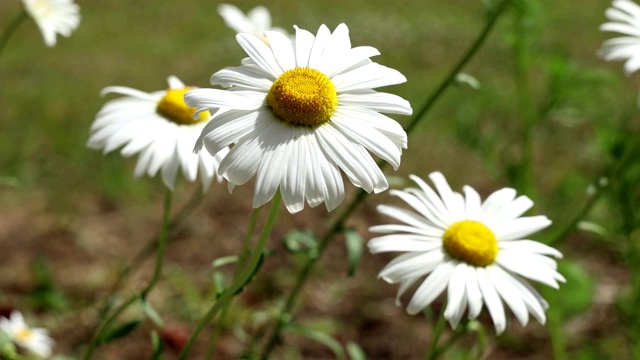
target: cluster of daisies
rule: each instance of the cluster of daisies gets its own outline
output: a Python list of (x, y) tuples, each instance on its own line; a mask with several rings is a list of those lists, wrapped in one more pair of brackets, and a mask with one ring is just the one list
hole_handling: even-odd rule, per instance
[[(222, 4), (217, 9), (227, 25), (237, 32), (236, 40), (247, 56), (238, 66), (224, 68), (211, 76), (212, 88), (199, 89), (182, 83), (176, 76), (169, 76), (167, 89), (147, 92), (121, 86), (108, 86), (101, 93), (123, 95), (105, 103), (92, 125), (88, 146), (107, 153), (119, 149), (123, 156), (139, 155), (134, 172), (136, 176), (161, 174), (164, 185), (173, 190), (179, 171), (189, 182), (199, 178), (205, 192), (214, 180), (227, 181), (229, 190), (255, 179), (253, 206), (257, 208), (270, 201), (279, 191), (290, 214), (324, 203), (329, 212), (339, 206), (345, 197), (343, 175), (354, 185), (372, 194), (386, 190), (389, 185), (372, 154), (398, 169), (403, 149), (407, 149), (407, 134), (398, 122), (384, 114), (412, 115), (412, 108), (404, 98), (374, 89), (407, 81), (400, 72), (370, 60), (380, 52), (371, 46), (352, 46), (347, 25), (341, 24), (332, 30), (323, 25), (314, 33), (295, 26), (293, 35), (271, 25), (271, 17), (264, 7), (256, 7), (246, 15), (233, 5)], [(469, 319), (477, 318), (485, 305), (499, 334), (506, 328), (505, 303), (524, 326), (531, 316), (543, 324), (548, 304), (527, 279), (556, 288), (566, 280), (558, 273), (556, 259), (562, 256), (557, 250), (528, 238), (532, 234), (552, 224), (546, 216), (524, 216), (534, 203), (526, 196), (517, 196), (515, 189), (505, 188), (490, 194), (484, 201), (472, 187), (464, 186), (462, 194), (452, 190), (441, 173), (430, 173), (434, 189), (418, 176), (411, 176), (417, 187), (391, 191), (411, 208), (380, 205), (377, 210), (397, 223), (373, 226), (369, 231), (380, 234), (368, 243), (371, 253), (402, 252), (378, 274), (385, 281), (399, 284), (397, 302), (415, 284), (415, 290), (406, 308), (410, 314), (420, 313), (447, 289), (445, 317), (455, 329), (466, 312)], [(629, 73), (640, 69), (640, 7), (630, 0), (615, 0), (605, 14), (611, 21), (602, 25), (602, 30), (619, 32), (628, 36), (607, 40), (600, 51), (606, 60), (626, 59), (625, 70)], [(23, 0), (26, 11), (41, 29), (46, 45), (55, 46), (57, 33), (67, 37), (80, 24), (79, 7), (70, 0)], [(43, 356), (48, 356), (53, 341), (40, 329), (28, 329), (20, 313), (13, 313), (10, 320), (0, 319), (0, 328), (20, 344)]]
[[(398, 169), (403, 148), (407, 149), (407, 134), (399, 123), (384, 114), (412, 115), (410, 103), (398, 96), (373, 89), (407, 81), (400, 72), (371, 61), (379, 50), (368, 46), (352, 46), (347, 25), (341, 23), (332, 31), (323, 24), (315, 34), (295, 26), (293, 35), (270, 27), (270, 17), (264, 8), (256, 8), (246, 16), (233, 6), (223, 5), (218, 9), (228, 25), (237, 30), (236, 40), (248, 56), (238, 66), (225, 68), (213, 74), (210, 82), (220, 88), (192, 89), (171, 76), (168, 90), (148, 93), (125, 87), (108, 87), (102, 93), (117, 93), (125, 96), (106, 102), (92, 126), (89, 146), (107, 152), (120, 148), (124, 156), (140, 153), (135, 175), (155, 175), (159, 170), (166, 186), (172, 189), (179, 167), (188, 180), (195, 180), (198, 168), (206, 190), (213, 175), (227, 181), (230, 190), (255, 178), (253, 207), (259, 207), (271, 200), (279, 189), (289, 213), (300, 212), (306, 204), (313, 207), (324, 203), (328, 211), (335, 209), (344, 199), (343, 173), (352, 184), (369, 192), (377, 193), (388, 189), (387, 179), (373, 159), (372, 153)], [(555, 258), (562, 257), (557, 250), (525, 237), (552, 224), (545, 216), (522, 216), (534, 204), (526, 196), (517, 197), (514, 189), (502, 189), (481, 202), (479, 194), (469, 187), (464, 188), (465, 196), (452, 191), (441, 173), (432, 173), (437, 193), (416, 176), (411, 177), (420, 187), (392, 192), (413, 208), (413, 212), (398, 207), (381, 205), (378, 210), (403, 224), (375, 225), (370, 231), (386, 234), (369, 241), (370, 252), (405, 252), (390, 263), (379, 273), (386, 282), (400, 283), (398, 298), (421, 278), (425, 278), (406, 308), (410, 314), (421, 312), (447, 287), (448, 301), (445, 316), (455, 328), (467, 308), (469, 318), (476, 318), (485, 303), (499, 333), (505, 329), (506, 319), (503, 303), (510, 307), (521, 324), (527, 324), (529, 314), (544, 324), (547, 303), (525, 279), (531, 279), (556, 288), (564, 279), (556, 270)]]

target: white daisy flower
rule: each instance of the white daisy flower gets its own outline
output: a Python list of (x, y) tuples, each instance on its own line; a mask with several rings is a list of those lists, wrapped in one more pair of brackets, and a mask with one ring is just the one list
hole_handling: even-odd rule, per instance
[(387, 180), (368, 152), (379, 156), (397, 169), (400, 163), (402, 149), (407, 147), (407, 134), (397, 122), (379, 112), (410, 115), (412, 111), (409, 103), (401, 97), (371, 89), (405, 82), (406, 78), (396, 70), (372, 62), (369, 58), (380, 53), (373, 47), (351, 47), (347, 26), (341, 23), (332, 34), (323, 24), (316, 35), (296, 27), (296, 38), (294, 42), (281, 33), (270, 31), (265, 32), (267, 43), (250, 34), (237, 34), (236, 39), (250, 57), (242, 60), (242, 66), (222, 69), (212, 76), (211, 83), (231, 89), (198, 89), (188, 92), (184, 98), (188, 105), (198, 107), (198, 111), (222, 108), (204, 128), (195, 149), (205, 146), (212, 154), (235, 143), (220, 165), (219, 173), (230, 182), (230, 186), (241, 185), (256, 175), (256, 185), (253, 206), (258, 207), (270, 201), (279, 186), (286, 208), (292, 213), (303, 210), (305, 200), (312, 208), (324, 202), (330, 212), (344, 200), (344, 188), (340, 168), (355, 186), (377, 193), (388, 188)]
[(31, 328), (27, 325), (21, 312), (15, 310), (10, 314), (10, 318), (0, 317), (0, 330), (6, 333), (14, 343), (30, 351), (39, 357), (46, 358), (50, 356), (55, 342), (48, 334), (48, 330), (43, 328)]
[(269, 11), (264, 6), (258, 6), (250, 10), (246, 15), (236, 6), (228, 4), (220, 4), (218, 7), (218, 12), (225, 22), (226, 25), (238, 33), (247, 33), (255, 35), (264, 39), (264, 31), (276, 31), (285, 34), (287, 33), (284, 29), (270, 26), (272, 23)]
[(640, 7), (635, 2), (628, 0), (614, 0), (611, 7), (607, 9), (605, 15), (611, 21), (605, 23), (600, 26), (600, 31), (608, 31), (620, 33), (627, 36), (613, 38), (605, 41), (598, 53), (607, 61), (616, 60), (626, 60), (624, 67), (626, 74), (630, 74), (640, 69)]
[(81, 19), (79, 6), (71, 0), (22, 0), (26, 10), (30, 17), (32, 17), (41, 31), (47, 46), (52, 47), (56, 45), (56, 33), (68, 38), (74, 30), (78, 27)]
[(105, 154), (122, 146), (121, 154), (126, 157), (140, 153), (134, 174), (137, 178), (145, 174), (153, 177), (160, 170), (163, 182), (172, 191), (180, 167), (186, 179), (193, 182), (199, 170), (204, 192), (208, 190), (215, 175), (220, 182), (222, 178), (216, 175), (216, 170), (221, 160), (229, 150), (224, 147), (212, 157), (207, 151), (202, 151), (198, 154), (193, 154), (193, 146), (208, 121), (209, 112), (202, 112), (194, 118), (195, 108), (188, 107), (184, 101), (184, 94), (194, 88), (186, 87), (176, 76), (171, 76), (167, 79), (170, 89), (148, 93), (127, 87), (115, 86), (104, 88), (100, 94), (117, 93), (125, 96), (107, 102), (98, 113), (91, 127), (91, 135), (87, 145), (91, 148), (103, 150)]
[(437, 171), (429, 175), (435, 186), (437, 193), (416, 175), (409, 176), (420, 188), (408, 188), (403, 191), (392, 190), (390, 194), (398, 196), (416, 211), (410, 211), (395, 206), (379, 205), (378, 211), (403, 223), (372, 226), (369, 231), (387, 234), (370, 240), (368, 247), (372, 253), (401, 251), (406, 253), (395, 258), (380, 271), (379, 277), (390, 283), (400, 283), (395, 303), (400, 307), (400, 297), (413, 285), (426, 275), (426, 278), (417, 289), (407, 307), (407, 313), (416, 314), (429, 305), (447, 288), (447, 304), (444, 315), (454, 329), (468, 307), (468, 319), (476, 319), (485, 303), (493, 320), (498, 335), (504, 331), (506, 322), (503, 300), (513, 312), (518, 321), (524, 326), (528, 323), (529, 313), (544, 325), (548, 304), (534, 288), (526, 282), (525, 278), (539, 282), (557, 289), (566, 279), (556, 271), (557, 263), (552, 257), (561, 258), (562, 254), (556, 249), (526, 238), (531, 234), (549, 226), (552, 222), (545, 216), (521, 217), (534, 203), (526, 196), (516, 197), (515, 189), (505, 188), (494, 192), (482, 203), (478, 193), (469, 186), (462, 187), (465, 195), (452, 191), (443, 175)]

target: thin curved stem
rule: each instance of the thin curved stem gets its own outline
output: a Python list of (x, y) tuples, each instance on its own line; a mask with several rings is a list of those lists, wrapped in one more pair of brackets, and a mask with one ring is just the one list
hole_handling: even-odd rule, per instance
[(140, 294), (142, 299), (146, 299), (146, 297), (155, 286), (162, 272), (165, 250), (169, 232), (170, 224), (169, 217), (172, 200), (172, 196), (173, 192), (171, 190), (167, 190), (166, 192), (161, 232), (159, 237), (157, 253), (156, 264), (152, 278), (148, 285)]
[[(273, 331), (262, 352), (261, 359), (267, 359), (280, 338), (280, 333), (283, 327), (290, 318), (290, 314), (307, 279), (326, 248), (337, 234), (343, 229), (346, 221), (368, 194), (364, 190), (360, 189), (349, 205), (333, 223), (333, 225), (325, 236), (321, 241), (318, 250), (318, 256), (308, 259), (298, 277), (294, 288), (287, 299), (277, 318)], [(405, 129), (408, 135), (410, 135), (423, 118), (432, 108), (436, 102), (444, 93), (447, 88), (452, 84), (457, 75), (473, 57), (481, 47), (484, 42), (495, 25), (496, 21), (506, 8), (507, 4), (512, 0), (503, 0), (490, 15), (482, 31), (461, 59), (454, 67), (443, 81), (415, 114)], [(378, 163), (382, 169), (387, 163)]]
[[(249, 225), (241, 250), (241, 254), (236, 263), (234, 274), (234, 278), (238, 276), (243, 265), (250, 251), (249, 247), (262, 207), (261, 207), (254, 210), (251, 217)], [(226, 318), (231, 302), (228, 302), (227, 306), (223, 308), (219, 319), (213, 332), (206, 359), (212, 359), (217, 346), (217, 342), (224, 326), (226, 321)]]
[(161, 273), (164, 259), (164, 251), (169, 233), (170, 222), (169, 217), (173, 194), (171, 190), (166, 190), (161, 229), (158, 244), (158, 250), (155, 269), (152, 278), (147, 286), (139, 294), (135, 294), (117, 308), (110, 317), (103, 321), (103, 324), (97, 328), (83, 359), (87, 360), (90, 359), (97, 348), (104, 332), (110, 328), (112, 323), (119, 317), (121, 313), (134, 303), (138, 299), (145, 299), (148, 294), (156, 285)]
[(438, 346), (439, 341), (442, 334), (444, 330), (446, 323), (444, 313), (447, 306), (443, 303), (442, 308), (432, 335), (432, 340), (429, 346), (429, 348), (424, 358), (426, 360), (434, 360), (440, 352)]
[(18, 15), (7, 27), (0, 38), (0, 58), (8, 42), (11, 37), (15, 32), (20, 25), (28, 18), (28, 14), (23, 9)]
[[(110, 293), (112, 293), (119, 289), (119, 288), (126, 278), (133, 272), (158, 248), (159, 238), (158, 234), (147, 241), (146, 246), (138, 252), (131, 262), (121, 270), (118, 277), (112, 286)], [(187, 202), (173, 217), (169, 224), (169, 231), (171, 235), (196, 208), (201, 203), (204, 198), (204, 195), (199, 187), (195, 191)]]
[(191, 336), (188, 342), (179, 355), (179, 359), (186, 359), (195, 341), (201, 332), (215, 317), (220, 310), (226, 307), (235, 295), (239, 293), (241, 289), (249, 283), (261, 264), (261, 261), (266, 244), (278, 214), (281, 202), (282, 201), (279, 191), (274, 197), (267, 220), (261, 232), (255, 247), (252, 252), (246, 268), (236, 278), (233, 283), (214, 304), (200, 321)]
[(515, 36), (514, 46), (515, 62), (515, 78), (518, 103), (522, 121), (522, 133), (521, 135), (522, 153), (520, 161), (520, 173), (517, 179), (517, 184), (524, 194), (532, 198), (536, 198), (535, 176), (534, 165), (534, 144), (533, 139), (534, 129), (538, 119), (531, 92), (530, 76), (529, 75), (531, 64), (531, 32), (528, 25), (530, 20), (529, 16), (528, 1), (521, 1), (515, 12), (514, 32)]
[[(548, 244), (553, 245), (565, 238), (576, 228), (579, 222), (585, 218), (600, 198), (606, 188), (606, 184), (600, 184), (596, 178), (594, 191), (590, 196), (583, 207), (569, 223), (568, 223), (547, 242)], [(640, 134), (636, 134), (631, 144), (626, 147), (624, 152), (608, 169), (603, 176), (598, 176), (608, 179), (614, 178), (632, 158), (632, 156), (637, 150), (640, 145)]]

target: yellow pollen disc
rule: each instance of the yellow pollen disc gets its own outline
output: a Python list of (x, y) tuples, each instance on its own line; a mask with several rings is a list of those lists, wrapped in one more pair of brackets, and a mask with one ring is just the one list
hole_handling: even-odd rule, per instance
[(448, 228), (443, 237), (443, 246), (448, 255), (455, 259), (459, 260), (478, 267), (484, 267), (493, 263), (498, 252), (498, 246), (496, 238), (493, 232), (483, 224), (479, 222), (471, 220), (464, 220), (455, 223)]
[(184, 101), (184, 94), (192, 89), (190, 88), (183, 88), (181, 89), (168, 89), (167, 92), (157, 105), (156, 112), (168, 120), (181, 125), (190, 125), (198, 123), (207, 119), (210, 114), (208, 111), (201, 112), (198, 119), (193, 119), (196, 108), (188, 106)]
[(315, 69), (307, 68), (297, 68), (287, 71), (275, 80), (267, 95), (267, 101), (273, 112), (277, 117), (293, 125), (310, 126), (316, 126), (329, 121), (337, 106), (337, 93), (334, 85), (326, 75)]
[(21, 340), (25, 341), (31, 337), (31, 330), (27, 328), (23, 328), (23, 329), (18, 330), (15, 335), (15, 337), (17, 340)]

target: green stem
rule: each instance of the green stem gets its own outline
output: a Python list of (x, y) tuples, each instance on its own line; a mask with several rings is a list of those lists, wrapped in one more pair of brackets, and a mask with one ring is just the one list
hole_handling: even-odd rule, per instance
[[(238, 259), (234, 272), (234, 278), (238, 276), (241, 269), (245, 262), (246, 258), (250, 252), (249, 248), (252, 236), (254, 232), (262, 207), (253, 210), (252, 216), (242, 245), (240, 257)], [(229, 302), (222, 310), (220, 317), (217, 322), (210, 342), (207, 357), (208, 359), (212, 359), (217, 346), (217, 342), (220, 335), (225, 324), (228, 312), (231, 302)]]
[(164, 256), (170, 225), (169, 217), (172, 200), (172, 196), (173, 192), (170, 190), (166, 190), (164, 209), (162, 226), (158, 244), (156, 264), (152, 278), (150, 282), (147, 286), (141, 293), (141, 298), (144, 300), (149, 293), (155, 286), (161, 274), (164, 260)]
[(18, 15), (7, 27), (0, 38), (0, 58), (8, 42), (11, 37), (15, 32), (20, 25), (28, 18), (28, 14), (23, 9)]
[(467, 333), (467, 326), (468, 322), (459, 325), (457, 329), (452, 336), (449, 337), (442, 346), (439, 347), (435, 352), (435, 358), (439, 357), (447, 351), (461, 336)]
[(444, 314), (446, 308), (446, 304), (443, 304), (441, 312), (433, 332), (432, 336), (432, 340), (430, 344), (429, 348), (424, 358), (426, 360), (431, 360), (435, 359), (438, 354), (438, 344), (446, 323), (445, 319)]
[[(126, 278), (135, 270), (158, 248), (159, 242), (159, 235), (148, 240), (147, 244), (133, 259), (130, 264), (122, 269), (118, 277), (112, 286), (112, 292), (115, 292)], [(187, 202), (174, 216), (169, 225), (170, 236), (196, 208), (201, 203), (204, 198), (204, 195), (199, 187)]]
[[(158, 247), (160, 234), (158, 234), (148, 240), (146, 246), (138, 252), (131, 262), (125, 266), (121, 268), (117, 278), (110, 289), (109, 294), (114, 294), (119, 291), (126, 278), (134, 272)], [(171, 239), (175, 232), (183, 222), (201, 202), (204, 198), (204, 194), (202, 193), (201, 189), (197, 189), (186, 203), (173, 217), (169, 225), (169, 236), (167, 242)], [(101, 318), (111, 310), (112, 302), (107, 299), (98, 312)], [(101, 323), (97, 323), (95, 328), (88, 332), (90, 334), (95, 334)]]
[(482, 46), (495, 25), (498, 19), (512, 0), (502, 0), (490, 13), (488, 18), (482, 31), (475, 40), (472, 45), (467, 51), (456, 65), (449, 73), (445, 79), (436, 89), (418, 111), (414, 113), (414, 116), (405, 129), (407, 134), (411, 133), (416, 126), (421, 122), (423, 118), (431, 109), (436, 102), (450, 85), (454, 83), (457, 76)]
[(148, 294), (156, 285), (161, 273), (164, 257), (164, 250), (166, 245), (169, 232), (169, 217), (172, 200), (172, 191), (167, 190), (165, 196), (162, 223), (158, 246), (158, 250), (155, 269), (152, 278), (143, 291), (132, 296), (118, 307), (109, 318), (103, 321), (102, 326), (99, 326), (89, 345), (89, 347), (84, 357), (85, 360), (90, 359), (97, 348), (104, 332), (110, 328), (112, 323), (119, 317), (121, 313), (134, 303), (138, 299), (145, 299)]
[(567, 360), (565, 336), (559, 311), (553, 307), (548, 310), (547, 317), (547, 328), (549, 332), (550, 339), (553, 356), (554, 360)]
[[(309, 258), (298, 276), (294, 288), (287, 299), (277, 318), (273, 331), (262, 352), (261, 359), (267, 359), (277, 343), (280, 339), (280, 334), (283, 327), (290, 319), (292, 310), (307, 279), (326, 248), (337, 234), (343, 229), (346, 221), (368, 194), (364, 190), (360, 189), (349, 205), (333, 223), (333, 225), (325, 236), (321, 241), (318, 250), (318, 256)], [(472, 59), (486, 39), (496, 23), (496, 21), (506, 8), (507, 4), (512, 0), (503, 0), (494, 10), (490, 15), (482, 31), (471, 46), (460, 60), (449, 73), (445, 79), (436, 89), (418, 111), (414, 113), (414, 116), (405, 129), (409, 136), (415, 128), (443, 94), (448, 87), (453, 83), (457, 75), (468, 62)], [(382, 169), (387, 163), (379, 163), (378, 164)]]
[(599, 183), (599, 179), (603, 177), (608, 180), (615, 178), (631, 159), (633, 159), (633, 155), (637, 150), (640, 145), (640, 134), (636, 134), (634, 137), (632, 142), (626, 147), (624, 152), (609, 168), (604, 175), (598, 177), (594, 183), (595, 188), (592, 194), (590, 195), (582, 209), (576, 215), (572, 220), (546, 242), (548, 244), (553, 245), (559, 242), (565, 238), (577, 227), (578, 223), (585, 218), (600, 198), (607, 186)]
[(252, 252), (246, 268), (236, 278), (233, 283), (214, 304), (200, 321), (191, 336), (188, 342), (179, 355), (179, 359), (186, 359), (196, 339), (200, 333), (215, 317), (220, 310), (226, 307), (233, 297), (245, 286), (249, 283), (260, 265), (265, 246), (277, 217), (278, 211), (280, 207), (281, 199), (279, 191), (274, 197), (267, 220), (261, 232), (255, 247)]
[(528, 13), (528, 2), (534, 0), (521, 0), (519, 6), (516, 5), (514, 30), (515, 38), (514, 48), (516, 61), (516, 71), (515, 75), (518, 100), (522, 121), (522, 157), (520, 163), (520, 173), (518, 174), (517, 183), (522, 192), (532, 198), (536, 198), (535, 190), (534, 155), (534, 149), (533, 134), (535, 125), (537, 121), (537, 115), (535, 109), (531, 92), (530, 78), (531, 50), (531, 32), (528, 25), (529, 20)]

